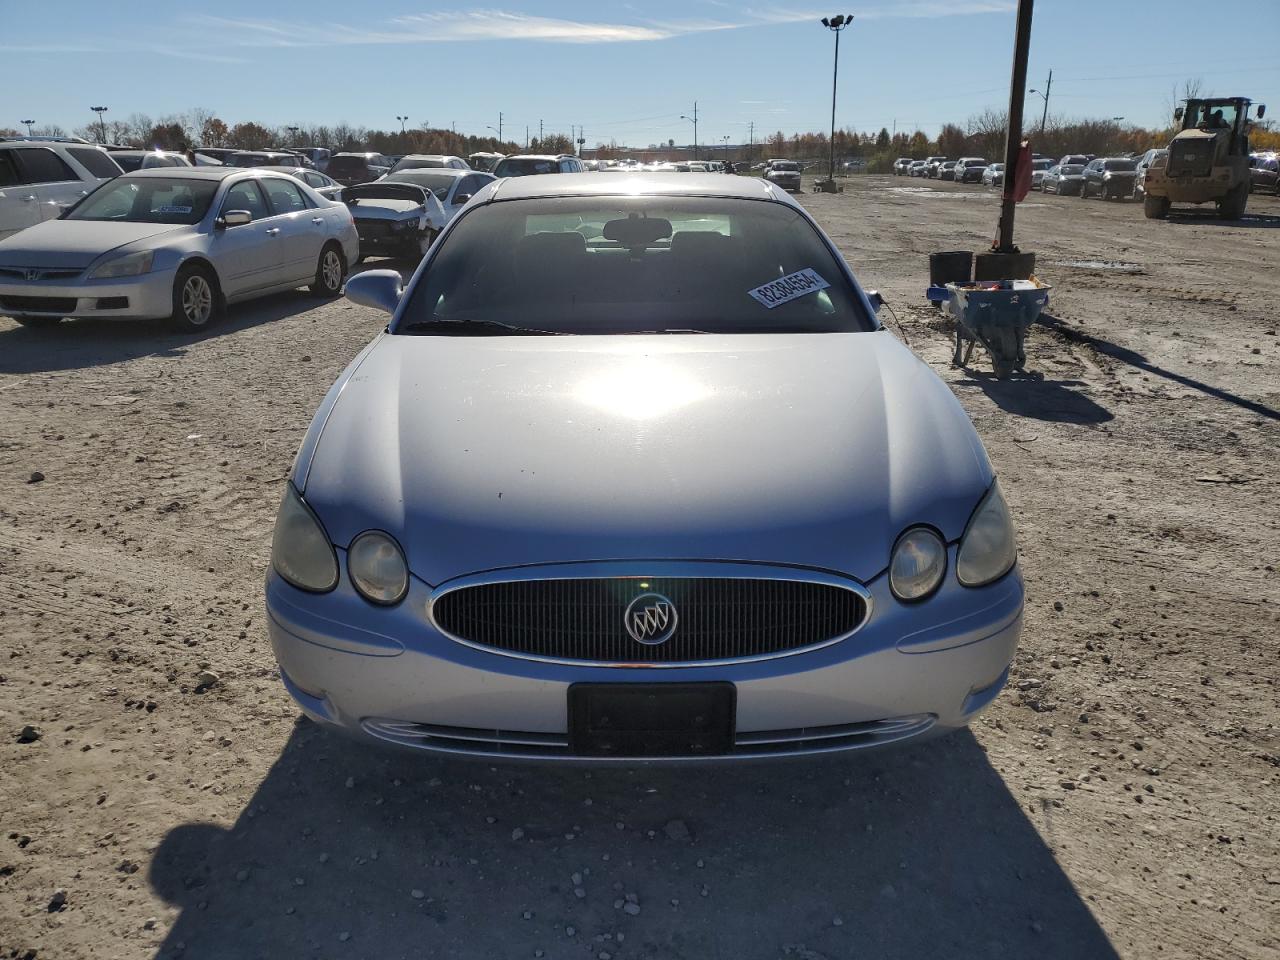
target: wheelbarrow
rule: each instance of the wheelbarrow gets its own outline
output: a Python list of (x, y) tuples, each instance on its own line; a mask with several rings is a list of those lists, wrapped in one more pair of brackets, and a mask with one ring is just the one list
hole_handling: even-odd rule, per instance
[(946, 283), (948, 309), (956, 319), (955, 331), (956, 336), (953, 364), (967, 368), (975, 346), (980, 343), (985, 347), (991, 359), (994, 372), (998, 379), (1006, 379), (1015, 371), (1025, 371), (1024, 342), (1027, 329), (1036, 321), (1048, 302), (1051, 288), (1032, 277), (1028, 280), (1007, 280)]

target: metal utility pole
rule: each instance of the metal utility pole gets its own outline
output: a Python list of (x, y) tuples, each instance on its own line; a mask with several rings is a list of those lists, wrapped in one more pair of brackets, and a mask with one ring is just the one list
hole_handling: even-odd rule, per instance
[(829, 179), (834, 185), (834, 157), (835, 149), (834, 138), (836, 119), (836, 104), (840, 34), (854, 19), (853, 15), (838, 15), (833, 18), (823, 18), (821, 23), (835, 34), (835, 51), (833, 69), (832, 105), (829, 168)]
[(32, 129), (35, 122), (34, 120), (24, 120), (19, 121), (26, 126), (28, 131), (28, 137), (33, 136)]
[(681, 115), (681, 119), (689, 120), (693, 122), (694, 136), (693, 149), (694, 155), (693, 159), (698, 160), (698, 136), (697, 132), (698, 118), (698, 104), (695, 100), (692, 116)]
[(1041, 123), (1039, 129), (1039, 136), (1043, 137), (1047, 121), (1047, 111), (1049, 103), (1049, 99), (1052, 83), (1052, 71), (1050, 69), (1046, 86), (1043, 92), (1033, 88), (1029, 92), (1039, 95), (1044, 100)]
[(996, 239), (991, 251), (998, 253), (1019, 253), (1018, 247), (1014, 244), (1015, 192), (1017, 165), (1022, 139), (1024, 96), (1034, 0), (1019, 0), (1017, 14), (1015, 48), (1012, 68), (1006, 146), (1001, 210)]
[(92, 106), (91, 111), (97, 113), (99, 118), (101, 143), (105, 145), (107, 142), (105, 124), (103, 116), (108, 109), (106, 106)]
[(749, 144), (747, 158), (748, 164), (752, 163), (754, 151), (754, 121), (749, 121)]

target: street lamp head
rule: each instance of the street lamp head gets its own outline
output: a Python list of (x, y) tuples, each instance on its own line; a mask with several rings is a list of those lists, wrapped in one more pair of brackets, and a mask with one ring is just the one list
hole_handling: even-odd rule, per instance
[(824, 27), (831, 27), (831, 22), (829, 18), (825, 17), (820, 21)]

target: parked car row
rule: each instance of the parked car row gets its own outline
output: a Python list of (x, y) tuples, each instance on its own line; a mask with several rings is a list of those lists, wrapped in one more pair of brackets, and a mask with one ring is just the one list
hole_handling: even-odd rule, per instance
[(1256, 193), (1269, 192), (1280, 197), (1280, 154), (1275, 153), (1251, 154), (1249, 163), (1252, 191)]

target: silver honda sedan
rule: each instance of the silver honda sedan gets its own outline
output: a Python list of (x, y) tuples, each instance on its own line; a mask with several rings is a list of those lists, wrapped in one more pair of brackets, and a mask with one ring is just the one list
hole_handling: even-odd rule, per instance
[(308, 186), (287, 175), (229, 167), (148, 169), (109, 180), (56, 220), (41, 223), (0, 241), (0, 311), (29, 326), (48, 325), (65, 317), (112, 319), (167, 319), (178, 331), (198, 331), (217, 318), (229, 303), (307, 285), (318, 295), (338, 296), (349, 265), (359, 257), (359, 240), (351, 214), (343, 204), (326, 200)]
[(1021, 627), (1023, 596), (1010, 515), (978, 436), (946, 385), (877, 322), (878, 296), (863, 291), (829, 238), (781, 188), (754, 178), (592, 174), (503, 179), (484, 188), (444, 232), (404, 289), (397, 273), (371, 270), (347, 282), (348, 298), (392, 312), (392, 320), (329, 390), (299, 450), (277, 519), (266, 589), (270, 634), (286, 689), (315, 722), (379, 741), (445, 753), (564, 761), (733, 760), (835, 752), (904, 741), (965, 726), (1004, 686)]

